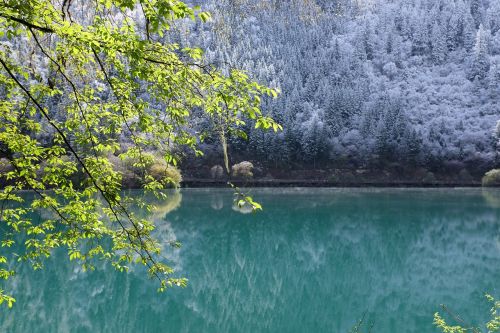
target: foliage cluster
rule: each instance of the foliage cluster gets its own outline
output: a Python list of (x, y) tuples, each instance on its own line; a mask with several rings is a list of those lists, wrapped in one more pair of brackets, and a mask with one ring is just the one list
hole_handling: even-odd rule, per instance
[(482, 185), (485, 186), (500, 186), (500, 169), (495, 169), (488, 171), (484, 176), (482, 180)]
[[(123, 170), (114, 167), (113, 158), (129, 162), (140, 172), (140, 184), (143, 189), (162, 199), (168, 178), (178, 183), (180, 176), (173, 168), (179, 163), (179, 151), (189, 149), (197, 155), (203, 154), (197, 147), (204, 136), (193, 129), (193, 114), (200, 111), (213, 121), (221, 140), (235, 133), (244, 136), (239, 127), (252, 122), (256, 128), (277, 130), (281, 127), (272, 119), (263, 115), (260, 108), (263, 96), (275, 97), (278, 92), (252, 81), (244, 72), (234, 69), (222, 72), (206, 62), (201, 49), (167, 41), (167, 37), (178, 20), (208, 21), (210, 15), (196, 7), (192, 8), (179, 0), (62, 0), (2, 0), (0, 7), (0, 159), (8, 165), (2, 167), (2, 181), (8, 184), (0, 193), (2, 208), (0, 214), (0, 279), (7, 279), (15, 275), (19, 262), (27, 262), (35, 269), (42, 268), (44, 259), (56, 248), (66, 248), (70, 260), (78, 261), (85, 269), (95, 269), (94, 260), (105, 260), (121, 271), (127, 271), (132, 263), (146, 266), (150, 277), (158, 279), (160, 292), (171, 286), (185, 286), (187, 280), (176, 276), (161, 254), (161, 244), (151, 235), (155, 227), (150, 219), (135, 215), (129, 208), (134, 205), (150, 211), (152, 206), (122, 192)], [(0, 302), (12, 306), (14, 300), (0, 284)], [(24, 202), (19, 191), (29, 189), (37, 194), (33, 202)], [(31, 218), (42, 210), (53, 211), (52, 218), (39, 220)], [(164, 160), (159, 164), (155, 160), (158, 154)]]
[[(443, 317), (439, 313), (435, 313), (434, 318), (434, 322), (435, 326), (439, 328), (443, 333), (468, 333), (466, 332), (478, 333), (485, 332), (480, 328), (465, 324), (461, 318), (451, 314), (457, 322), (457, 325), (449, 325)], [(492, 306), (490, 312), (491, 317), (489, 321), (485, 324), (486, 332), (489, 333), (500, 332), (500, 301), (495, 300), (492, 296), (486, 295), (487, 300), (491, 302)], [(446, 307), (443, 306), (443, 309), (449, 312)]]

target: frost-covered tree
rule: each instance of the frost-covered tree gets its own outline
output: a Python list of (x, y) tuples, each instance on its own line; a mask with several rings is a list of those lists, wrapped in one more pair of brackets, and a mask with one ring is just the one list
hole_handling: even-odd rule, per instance
[(447, 53), (446, 46), (446, 40), (444, 32), (440, 25), (436, 22), (433, 26), (432, 31), (432, 37), (431, 41), (432, 45), (432, 58), (436, 64), (441, 64), (445, 61)]
[(313, 163), (312, 167), (315, 168), (317, 162), (327, 158), (328, 149), (328, 144), (327, 135), (324, 123), (321, 119), (321, 110), (315, 109), (314, 105), (306, 104), (307, 110), (305, 110), (304, 116), (309, 118), (303, 124), (303, 133), (302, 142), (304, 151), (303, 158), (306, 162), (311, 162)]
[(470, 3), (470, 12), (474, 20), (474, 22), (477, 29), (481, 24), (482, 22), (482, 11), (483, 7), (481, 3), (481, 0), (471, 0)]
[[(164, 38), (201, 45), (206, 49), (206, 61), (216, 61), (225, 68), (243, 67), (250, 76), (280, 89), (283, 93), (279, 102), (264, 102), (263, 111), (285, 125), (281, 141), (252, 130), (248, 141), (236, 140), (230, 144), (233, 150), (267, 162), (273, 156), (303, 162), (306, 148), (303, 141), (310, 117), (303, 116), (308, 103), (322, 113), (317, 119), (323, 123), (329, 151), (323, 155), (326, 162), (335, 165), (347, 156), (352, 163), (375, 161), (377, 138), (381, 136), (387, 105), (382, 102), (384, 94), (399, 99), (404, 121), (399, 121), (406, 134), (387, 138), (397, 153), (386, 155), (387, 162), (399, 161), (398, 154), (417, 155), (420, 164), (436, 168), (451, 161), (475, 168), (491, 165), (494, 148), (491, 144), (491, 128), (497, 121), (499, 98), (496, 82), (496, 58), (500, 53), (500, 34), (496, 29), (496, 9), (498, 1), (444, 0), (343, 1), (314, 0), (285, 2), (281, 1), (253, 0), (224, 1), (200, 0), (214, 16), (209, 26), (200, 25), (189, 40), (169, 34)], [(200, 131), (204, 125), (208, 121), (200, 120)]]
[(487, 77), (490, 67), (490, 61), (488, 51), (488, 44), (489, 40), (487, 31), (486, 31), (481, 24), (477, 32), (475, 45), (473, 51), (469, 72), (469, 80), (481, 80)]
[(496, 35), (500, 30), (500, 2), (498, 1), (491, 1), (486, 14), (486, 23), (491, 32), (492, 35)]
[(497, 148), (500, 152), (500, 120), (499, 120), (496, 125), (495, 132), (496, 137), (498, 140), (497, 144)]
[(475, 44), (476, 38), (476, 31), (473, 19), (470, 13), (466, 13), (464, 17), (462, 30), (463, 36), (463, 44), (466, 51), (471, 51), (473, 48)]

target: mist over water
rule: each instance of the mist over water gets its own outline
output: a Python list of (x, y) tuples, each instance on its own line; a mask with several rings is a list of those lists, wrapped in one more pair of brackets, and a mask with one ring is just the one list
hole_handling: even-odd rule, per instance
[(256, 214), (244, 214), (233, 208), (231, 191), (216, 189), (191, 189), (172, 195), (170, 201), (162, 203), (153, 217), (158, 225), (158, 237), (166, 242), (175, 238), (184, 244), (180, 250), (165, 247), (168, 258), (179, 274), (190, 279), (187, 289), (172, 289), (163, 294), (156, 293), (156, 283), (147, 279), (144, 269), (135, 268), (128, 274), (116, 273), (111, 266), (98, 265), (96, 271), (84, 273), (59, 250), (48, 262), (44, 270), (34, 272), (28, 267), (20, 267), (18, 276), (9, 281), (6, 289), (13, 292), (17, 302), (12, 311), (0, 311), (0, 331), (5, 332), (347, 332), (365, 313), (365, 321), (374, 324), (372, 332), (434, 332), (433, 315), (443, 303), (470, 323), (483, 322), (487, 319), (489, 306), (483, 296), (486, 292), (500, 298), (500, 191), (475, 189), (253, 189), (251, 195), (264, 206), (264, 211)]

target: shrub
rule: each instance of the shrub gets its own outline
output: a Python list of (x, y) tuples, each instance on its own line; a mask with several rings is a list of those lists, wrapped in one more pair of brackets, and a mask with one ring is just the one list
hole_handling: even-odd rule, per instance
[(155, 180), (160, 181), (173, 186), (174, 187), (179, 187), (182, 180), (182, 176), (180, 172), (175, 166), (169, 165), (161, 158), (158, 158), (149, 166), (148, 171), (149, 173)]
[(493, 187), (500, 186), (500, 169), (494, 169), (487, 172), (482, 179), (482, 185), (486, 187)]
[(224, 171), (223, 167), (219, 165), (214, 165), (210, 170), (210, 175), (212, 179), (222, 179), (224, 176)]
[[(163, 158), (147, 152), (143, 152), (142, 156), (146, 165), (147, 165), (146, 172), (156, 180), (172, 187), (179, 187), (182, 180), (181, 172), (176, 167), (167, 164)], [(108, 159), (116, 171), (119, 171), (122, 175), (122, 185), (127, 188), (136, 188), (141, 186), (141, 180), (144, 169), (138, 166), (137, 165), (140, 160), (127, 156), (122, 158), (109, 154)]]
[(239, 163), (232, 166), (232, 176), (238, 178), (242, 178), (251, 179), (253, 176), (253, 167), (254, 167), (252, 163), (247, 161), (244, 161)]
[(339, 182), (344, 183), (352, 183), (356, 182), (357, 178), (351, 171), (343, 170), (339, 176)]

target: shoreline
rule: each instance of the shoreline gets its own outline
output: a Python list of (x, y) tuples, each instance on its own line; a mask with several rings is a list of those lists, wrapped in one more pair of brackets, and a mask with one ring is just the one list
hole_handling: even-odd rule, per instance
[[(379, 188), (385, 187), (394, 188), (452, 188), (456, 187), (475, 188), (483, 187), (481, 182), (453, 182), (445, 181), (425, 182), (405, 181), (383, 182), (336, 182), (325, 180), (302, 180), (275, 179), (271, 180), (250, 180), (246, 181), (240, 180), (232, 180), (231, 183), (239, 187), (285, 187), (336, 188), (350, 188), (368, 188), (372, 187)], [(200, 179), (186, 179), (181, 182), (180, 188), (208, 188), (213, 187), (215, 188), (228, 186), (228, 181)]]

